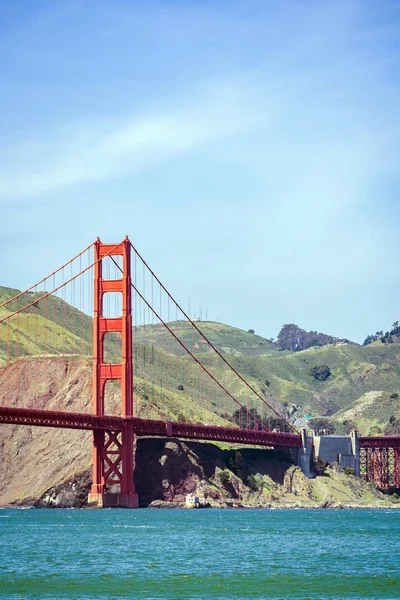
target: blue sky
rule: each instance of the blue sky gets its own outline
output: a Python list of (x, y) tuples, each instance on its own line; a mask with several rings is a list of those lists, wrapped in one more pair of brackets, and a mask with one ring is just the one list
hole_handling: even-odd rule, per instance
[(200, 304), (209, 317), (274, 338), (284, 323), (296, 322), (299, 326), (361, 341), (368, 333), (389, 327), (400, 315), (399, 241), (400, 207), (400, 4), (396, 1), (224, 1), (38, 0), (14, 2), (0, 1), (0, 284), (25, 289), (100, 236), (103, 241), (115, 243), (127, 235), (181, 304), (198, 315)]

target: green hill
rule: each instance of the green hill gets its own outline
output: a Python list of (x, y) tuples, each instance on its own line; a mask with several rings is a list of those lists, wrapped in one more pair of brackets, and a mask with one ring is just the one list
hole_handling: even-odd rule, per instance
[(348, 428), (355, 427), (366, 434), (377, 435), (385, 434), (394, 435), (400, 435), (400, 403), (399, 396), (396, 392), (392, 393), (379, 391), (371, 391), (365, 393), (358, 399), (351, 403), (334, 415), (333, 418), (336, 423), (346, 423)]
[[(282, 403), (294, 404), (307, 414), (318, 415), (331, 415), (369, 391), (376, 390), (392, 393), (400, 391), (400, 344), (384, 344), (379, 342), (366, 346), (351, 344), (330, 345), (312, 348), (299, 352), (284, 351), (277, 357), (262, 356), (251, 359), (237, 359), (233, 362), (241, 371), (252, 375), (261, 381), (268, 379), (271, 393), (281, 399)], [(310, 374), (312, 367), (326, 364), (329, 368), (331, 373), (325, 381), (319, 381)]]
[[(9, 356), (15, 356), (56, 355), (64, 353), (67, 346), (69, 354), (91, 353), (92, 319), (58, 297), (51, 295), (45, 300), (39, 301), (45, 293), (41, 292), (35, 293), (29, 292), (4, 307), (0, 308), (0, 318), (18, 310), (31, 303), (35, 303), (19, 314), (0, 324), (0, 361)], [(19, 294), (19, 290), (7, 288), (0, 286), (0, 304)]]
[[(382, 412), (382, 402), (393, 394), (400, 393), (400, 343), (384, 344), (379, 341), (365, 346), (354, 344), (339, 343), (313, 347), (299, 352), (283, 351), (276, 345), (264, 338), (220, 323), (201, 322), (196, 324), (232, 365), (263, 394), (266, 400), (292, 419), (306, 415), (317, 416), (336, 416), (330, 426), (343, 433), (343, 421), (352, 420), (347, 416), (341, 417), (345, 408), (350, 408), (364, 394), (375, 391), (382, 400), (374, 403), (370, 410), (370, 416), (364, 420), (359, 419), (355, 423), (363, 433), (368, 433), (374, 425), (386, 426), (392, 416), (400, 417), (400, 407), (392, 403)], [(162, 349), (168, 335), (163, 329), (148, 327), (146, 333), (142, 334), (142, 339)], [(201, 335), (191, 332), (187, 341), (196, 355), (202, 351)], [(329, 366), (330, 375), (322, 382), (310, 374), (314, 366)], [(172, 329), (181, 335), (186, 325), (177, 323)], [(220, 366), (217, 371), (223, 383), (228, 375)]]
[[(365, 346), (340, 342), (295, 352), (283, 350), (276, 344), (258, 335), (219, 323), (197, 322), (197, 326), (222, 354), (259, 392), (266, 401), (291, 420), (308, 415), (315, 417), (329, 417), (339, 432), (345, 421), (353, 421), (365, 434), (373, 427), (386, 428), (392, 419), (400, 419), (400, 408), (395, 395), (400, 393), (400, 344), (397, 337), (390, 345), (378, 341)], [(155, 418), (170, 411), (172, 418), (211, 423), (223, 422), (224, 414), (215, 414), (197, 399), (208, 394), (209, 378), (173, 338), (161, 324), (134, 327), (135, 394), (143, 416)], [(37, 302), (24, 313), (0, 325), (0, 365), (8, 355), (15, 356), (91, 355), (92, 319), (58, 297), (49, 297), (48, 301)], [(170, 328), (207, 367), (212, 374), (236, 396), (241, 403), (253, 407), (262, 414), (264, 409), (261, 401), (251, 400), (248, 390), (208, 346), (203, 337), (186, 322), (176, 321), (169, 323)], [(110, 362), (117, 361), (120, 352), (117, 335), (109, 335), (106, 346), (106, 354)], [(16, 310), (30, 301), (39, 301), (42, 293), (26, 295), (7, 307), (8, 312)], [(0, 303), (13, 296), (19, 291), (0, 287)], [(228, 400), (224, 410), (231, 414), (238, 406)], [(372, 391), (374, 400), (364, 403)], [(7, 313), (0, 307), (0, 317)]]
[[(283, 351), (276, 345), (264, 338), (229, 326), (217, 323), (202, 322), (196, 324), (232, 365), (264, 395), (268, 401), (282, 407), (293, 419), (304, 415), (319, 416), (342, 415), (341, 409), (348, 407), (365, 393), (376, 391), (384, 398), (396, 393), (400, 393), (400, 343), (386, 344), (378, 342), (364, 346), (353, 344), (339, 343), (313, 347), (299, 352)], [(167, 335), (161, 328), (155, 332), (150, 326), (143, 339), (161, 348)], [(329, 368), (330, 374), (325, 381), (318, 380), (310, 374), (313, 367), (326, 364)], [(202, 344), (200, 335), (196, 333), (193, 339), (188, 339), (189, 346), (194, 341), (194, 352), (201, 352)], [(360, 421), (359, 426), (364, 433), (375, 423), (369, 420), (364, 422)], [(371, 410), (381, 412), (379, 401)], [(177, 324), (177, 331), (184, 328), (184, 324)], [(219, 373), (224, 382), (224, 372)], [(388, 415), (385, 424), (392, 415)], [(393, 412), (400, 417), (400, 412)]]

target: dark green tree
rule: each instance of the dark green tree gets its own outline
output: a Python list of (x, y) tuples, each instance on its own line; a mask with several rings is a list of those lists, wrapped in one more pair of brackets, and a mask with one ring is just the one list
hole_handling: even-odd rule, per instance
[(310, 369), (309, 374), (317, 380), (320, 381), (326, 381), (331, 374), (331, 371), (328, 365), (315, 365)]

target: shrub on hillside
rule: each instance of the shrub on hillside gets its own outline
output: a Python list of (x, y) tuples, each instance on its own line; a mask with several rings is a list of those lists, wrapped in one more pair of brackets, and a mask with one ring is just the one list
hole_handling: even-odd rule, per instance
[(342, 424), (345, 432), (348, 436), (352, 430), (356, 430), (357, 428), (356, 423), (352, 420), (348, 419), (350, 420), (344, 420)]
[(244, 463), (243, 457), (240, 451), (236, 451), (229, 459), (228, 462), (228, 466), (231, 471), (238, 477), (243, 480), (243, 471), (245, 466)]
[(230, 479), (229, 474), (225, 471), (220, 471), (218, 475), (221, 485), (225, 487), (230, 483)]
[(248, 333), (253, 334), (255, 333), (255, 330), (254, 329), (250, 329), (249, 328)]
[(332, 434), (336, 432), (337, 423), (326, 417), (315, 417), (308, 420), (308, 427), (314, 430), (315, 435), (328, 435)]
[(254, 475), (255, 474), (249, 474), (247, 478), (247, 484), (249, 488), (253, 491), (257, 491), (259, 488), (259, 484), (256, 479)]
[(327, 344), (338, 343), (338, 342), (349, 343), (349, 340), (337, 338), (323, 333), (319, 333), (316, 331), (307, 331), (292, 323), (293, 324), (285, 324), (279, 333), (277, 339), (277, 344), (281, 349), (293, 351), (298, 351), (315, 346), (323, 346)]
[[(324, 475), (328, 464), (319, 457), (316, 457), (316, 459), (314, 459), (313, 465), (313, 469), (314, 473), (318, 476)], [(329, 473), (325, 475), (329, 476)]]
[(371, 427), (369, 431), (369, 435), (373, 436), (376, 435), (380, 435), (383, 433), (381, 428), (379, 426), (375, 425)]
[(400, 431), (400, 419), (398, 419), (393, 415), (389, 418), (389, 422), (385, 429), (385, 434), (388, 435), (399, 435)]
[(314, 365), (310, 370), (309, 374), (317, 380), (320, 381), (324, 381), (331, 375), (331, 371), (328, 365)]

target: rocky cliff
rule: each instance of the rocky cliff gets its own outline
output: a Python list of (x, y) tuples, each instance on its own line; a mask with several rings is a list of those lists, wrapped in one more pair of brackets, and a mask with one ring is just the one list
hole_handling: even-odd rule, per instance
[[(326, 468), (322, 476), (309, 480), (303, 474), (292, 462), (290, 454), (263, 449), (222, 449), (214, 444), (184, 442), (174, 439), (162, 439), (146, 438), (138, 441), (136, 451), (136, 485), (142, 507), (182, 507), (187, 493), (204, 494), (211, 507), (249, 507), (272, 508), (298, 507), (327, 508), (360, 507), (400, 507), (400, 503), (393, 497), (385, 496), (373, 486), (344, 473), (342, 469), (336, 464)], [(8, 496), (3, 495), (0, 501), (7, 497), (9, 503), (16, 506), (55, 507), (85, 507), (92, 474), (88, 468), (69, 476), (66, 468), (63, 481), (48, 488), (41, 494), (13, 489), (8, 491)], [(48, 474), (50, 480), (54, 474)]]

